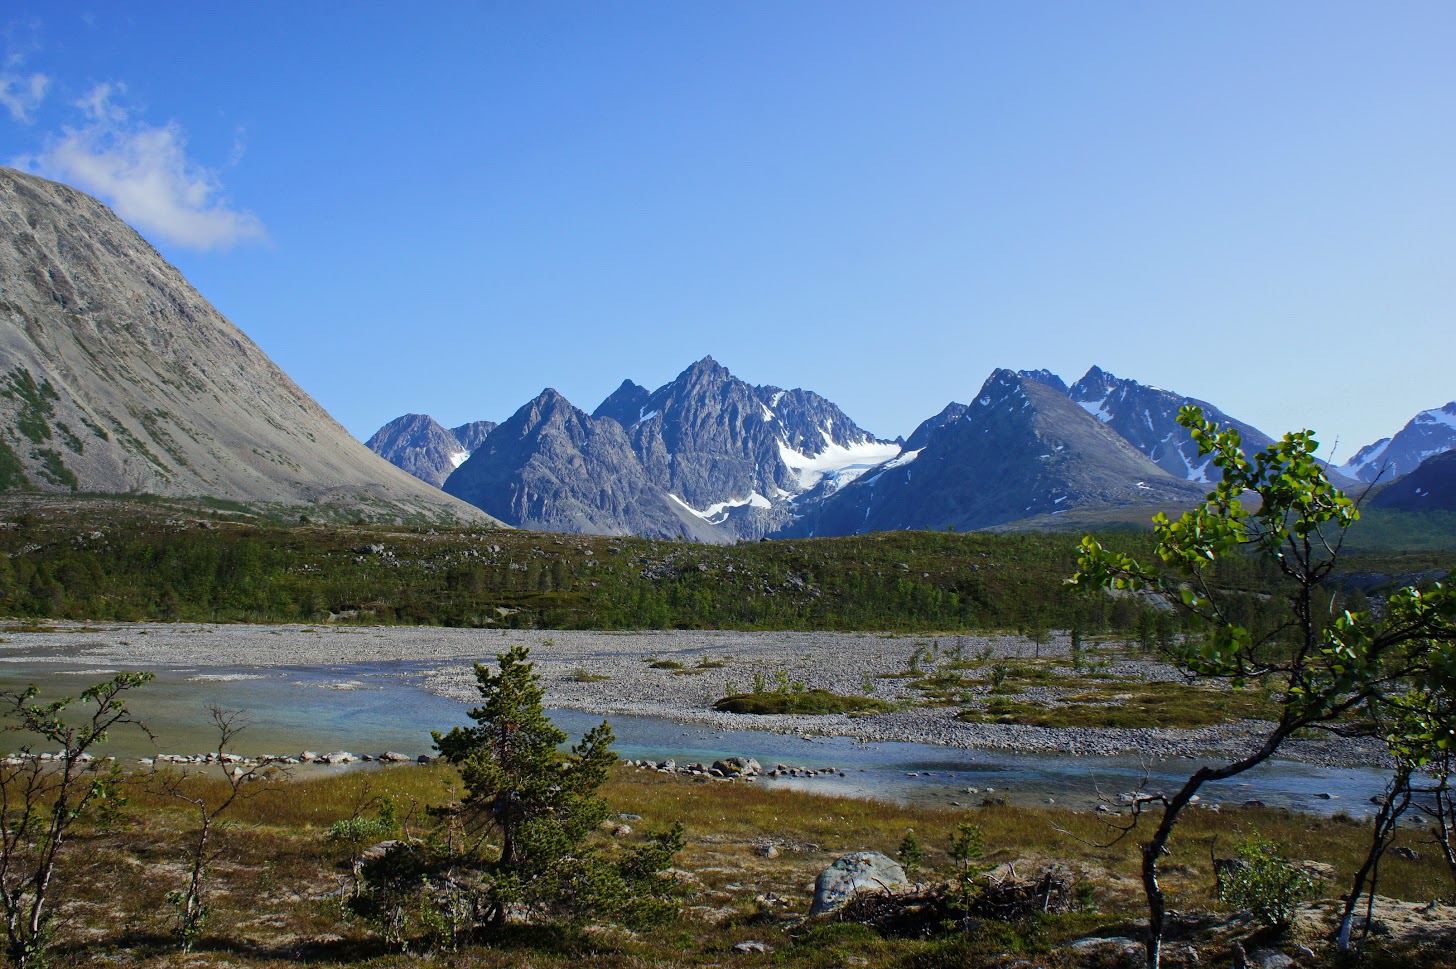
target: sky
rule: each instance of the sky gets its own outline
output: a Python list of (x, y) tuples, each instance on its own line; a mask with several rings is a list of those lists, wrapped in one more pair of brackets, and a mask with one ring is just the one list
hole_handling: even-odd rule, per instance
[(957, 2), (503, 3), (117, 3), (9, 0), (0, 12), (0, 162), (74, 185), (106, 201), (349, 430), (361, 439), (403, 412), (429, 413), (446, 425), (505, 418), (549, 385), (589, 412), (625, 378), (655, 389), (707, 354), (750, 383), (814, 389), (880, 436), (905, 435), (951, 400), (969, 401), (993, 368), (1049, 368), (1071, 381), (1092, 366), (1200, 398), (1271, 433), (1311, 426), (1339, 460), (1456, 395), (1456, 6), (1447, 2)]

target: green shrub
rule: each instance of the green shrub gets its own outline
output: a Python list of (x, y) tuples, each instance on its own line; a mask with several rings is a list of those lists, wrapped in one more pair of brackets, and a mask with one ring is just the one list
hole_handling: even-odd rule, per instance
[(1229, 866), (1219, 877), (1219, 898), (1227, 904), (1249, 910), (1255, 919), (1268, 926), (1282, 930), (1289, 926), (1300, 903), (1315, 896), (1316, 883), (1309, 874), (1288, 860), (1272, 841), (1255, 836), (1243, 841), (1238, 849), (1239, 864)]

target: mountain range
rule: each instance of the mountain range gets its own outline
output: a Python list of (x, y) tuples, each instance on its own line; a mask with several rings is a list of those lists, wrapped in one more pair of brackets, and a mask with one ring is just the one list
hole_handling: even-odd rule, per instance
[[(893, 529), (979, 529), (1078, 511), (1175, 507), (1200, 499), (1216, 472), (1175, 418), (1182, 407), (1194, 404), (1221, 426), (1238, 428), (1246, 450), (1264, 449), (1272, 437), (1208, 402), (1120, 377), (1094, 366), (1071, 385), (1050, 371), (994, 371), (968, 405), (953, 401), (903, 439), (885, 440), (866, 432), (832, 403), (811, 391), (749, 385), (707, 356), (655, 391), (627, 379), (589, 414), (549, 388), (490, 433), (454, 471), (446, 465), (465, 451), (448, 444), (450, 433), (422, 415), (408, 415), (382, 428), (369, 445), (407, 468), (392, 450), (404, 430), (427, 427), (437, 441), (429, 468), (415, 472), (509, 523), (524, 528), (719, 541), (761, 537), (827, 536)], [(1364, 449), (1348, 465), (1326, 469), (1339, 486), (1356, 493), (1388, 461), (1386, 481), (1426, 457), (1456, 448), (1456, 404), (1420, 414), (1396, 436)], [(1422, 507), (1437, 507), (1428, 487), (1415, 496)]]
[[(1051, 371), (994, 371), (968, 405), (953, 401), (903, 439), (886, 440), (866, 432), (833, 403), (809, 390), (750, 385), (707, 356), (655, 391), (627, 379), (589, 414), (549, 388), (493, 430), (452, 470), (467, 449), (424, 415), (405, 415), (372, 437), (369, 446), (429, 481), (443, 478), (445, 490), (517, 527), (714, 541), (857, 533), (898, 528), (977, 529), (1076, 510), (1179, 506), (1201, 498), (1212, 475), (1208, 461), (1175, 418), (1183, 405), (1197, 405), (1218, 424), (1238, 428), (1249, 450), (1272, 444), (1270, 436), (1209, 403), (1114, 375), (1096, 366), (1070, 385)], [(1342, 486), (1358, 485), (1337, 469), (1329, 470)]]
[(0, 172), (0, 489), (24, 488), (56, 492), (146, 493), (182, 497), (202, 496), (280, 509), (306, 509), (310, 515), (354, 519), (490, 522), (487, 515), (396, 469), (355, 440), (239, 330), (212, 307), (156, 250), (96, 199), (63, 185), (4, 167)]

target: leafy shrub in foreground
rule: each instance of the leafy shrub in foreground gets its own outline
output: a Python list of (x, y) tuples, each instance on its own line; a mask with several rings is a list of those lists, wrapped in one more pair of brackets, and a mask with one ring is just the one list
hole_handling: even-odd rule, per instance
[(1220, 878), (1219, 891), (1220, 900), (1230, 905), (1249, 910), (1258, 921), (1273, 928), (1283, 930), (1291, 924), (1299, 904), (1314, 897), (1316, 893), (1316, 883), (1310, 875), (1287, 859), (1273, 842), (1256, 836), (1242, 842), (1237, 853), (1242, 864), (1229, 867)]

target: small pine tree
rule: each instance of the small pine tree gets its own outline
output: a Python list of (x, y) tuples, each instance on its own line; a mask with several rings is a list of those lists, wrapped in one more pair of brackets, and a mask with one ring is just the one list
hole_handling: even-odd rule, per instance
[(609, 806), (597, 793), (615, 762), (612, 730), (606, 721), (589, 731), (567, 757), (558, 750), (567, 737), (544, 713), (542, 688), (526, 647), (520, 646), (498, 655), (499, 673), (477, 663), (474, 669), (483, 704), (467, 713), (476, 725), (433, 734), (437, 748), (460, 772), (466, 794), (454, 813), (463, 838), (450, 861), (455, 867), (475, 869), (481, 875), (475, 905), (491, 925), (503, 923), (508, 907), (522, 911), (537, 919), (596, 919), (642, 925), (670, 913), (668, 885), (656, 876), (682, 845), (681, 825), (632, 849), (606, 850), (595, 834), (609, 814)]
[(959, 824), (950, 844), (949, 853), (956, 869), (952, 881), (952, 888), (963, 914), (962, 924), (968, 931), (970, 926), (970, 910), (979, 892), (975, 879), (982, 873), (981, 860), (985, 854), (985, 840), (983, 830), (967, 818)]
[(897, 850), (897, 859), (901, 864), (909, 880), (916, 881), (924, 862), (924, 853), (921, 843), (913, 829), (908, 829)]

